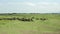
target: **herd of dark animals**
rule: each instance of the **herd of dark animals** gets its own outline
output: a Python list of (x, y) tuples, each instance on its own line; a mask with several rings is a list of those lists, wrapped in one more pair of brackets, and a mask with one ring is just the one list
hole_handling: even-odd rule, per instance
[(33, 21), (33, 19), (31, 18), (17, 18), (18, 20), (23, 21)]
[[(35, 17), (27, 18), (17, 18), (13, 17), (15, 18), (0, 18), (0, 20), (15, 20), (26, 21), (35, 21), (33, 20), (34, 18)], [(42, 20), (43, 21), (48, 19), (45, 18), (36, 18), (36, 20)]]

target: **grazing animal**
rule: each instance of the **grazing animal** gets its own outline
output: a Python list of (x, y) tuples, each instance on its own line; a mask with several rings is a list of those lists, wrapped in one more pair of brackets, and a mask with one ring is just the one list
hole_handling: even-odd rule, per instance
[(12, 20), (16, 20), (15, 16), (13, 19), (12, 17)]
[(30, 18), (17, 18), (18, 20), (23, 21), (34, 21)]
[(18, 20), (22, 20), (20, 18), (16, 18)]
[(2, 20), (1, 17), (0, 20)]
[(16, 18), (1, 18), (4, 20), (16, 20)]
[(39, 18), (36, 18), (36, 20), (39, 20)]
[(7, 20), (12, 20), (12, 18), (4, 18)]
[(40, 20), (41, 20), (43, 21), (48, 19), (44, 18), (40, 18)]

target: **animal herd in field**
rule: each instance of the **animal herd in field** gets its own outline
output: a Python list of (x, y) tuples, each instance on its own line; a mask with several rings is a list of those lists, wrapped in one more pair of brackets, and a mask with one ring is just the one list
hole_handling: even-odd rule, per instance
[(12, 17), (14, 18), (0, 18), (0, 20), (14, 20), (25, 21), (34, 21), (34, 19), (38, 20), (42, 20), (43, 21), (47, 20), (47, 18), (33, 18), (35, 17), (27, 18), (22, 17), (24, 18), (18, 18)]

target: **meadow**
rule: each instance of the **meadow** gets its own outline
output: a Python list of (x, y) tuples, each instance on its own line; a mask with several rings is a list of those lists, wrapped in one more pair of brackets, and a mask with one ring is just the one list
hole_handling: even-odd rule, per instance
[[(12, 14), (0, 14), (0, 18), (11, 18), (15, 17), (16, 18), (20, 18), (24, 17), (25, 18), (29, 18), (34, 17), (33, 21), (27, 21), (13, 20), (0, 20), (0, 34), (60, 34), (60, 14), (40, 14), (30, 13), (32, 14), (26, 13), (28, 14), (23, 13), (19, 14), (21, 13), (15, 14), (16, 13)], [(43, 20), (45, 21), (41, 20), (36, 20), (36, 18), (46, 18), (48, 20)]]

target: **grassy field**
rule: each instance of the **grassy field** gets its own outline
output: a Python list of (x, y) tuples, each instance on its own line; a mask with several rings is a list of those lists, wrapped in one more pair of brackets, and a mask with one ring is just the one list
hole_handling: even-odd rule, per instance
[[(35, 18), (34, 21), (29, 22), (25, 21), (13, 20), (0, 20), (0, 34), (60, 34), (60, 14), (10, 14), (12, 15), (6, 14), (0, 14), (0, 18), (10, 18), (14, 17), (18, 18), (16, 17), (20, 18), (24, 17), (25, 18), (29, 18), (34, 17)], [(44, 18), (48, 19), (44, 21), (40, 20), (36, 20), (36, 18)]]

